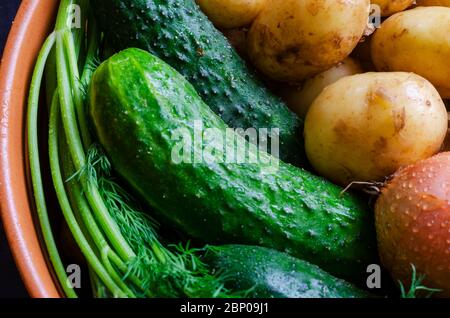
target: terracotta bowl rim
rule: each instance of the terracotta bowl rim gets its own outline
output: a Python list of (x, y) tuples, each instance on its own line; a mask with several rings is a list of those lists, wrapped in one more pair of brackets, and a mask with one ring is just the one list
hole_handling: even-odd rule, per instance
[[(25, 142), (24, 131), (21, 136), (17, 133), (18, 125), (21, 129), (25, 129), (25, 121), (23, 115), (26, 111), (26, 101), (28, 97), (29, 75), (37, 55), (37, 50), (43, 42), (49, 24), (49, 20), (55, 9), (58, 1), (24, 0), (21, 4), (8, 38), (3, 55), (0, 72), (0, 211), (7, 239), (11, 248), (14, 259), (30, 296), (40, 298), (49, 297), (53, 298), (62, 296), (53, 277), (51, 267), (47, 264), (45, 253), (40, 245), (40, 239), (33, 221), (33, 206), (30, 199), (17, 191), (18, 184), (13, 181), (20, 177), (20, 185), (22, 189), (23, 175), (27, 175), (27, 171), (17, 172), (18, 166), (26, 170)], [(22, 115), (23, 122), (19, 122), (16, 117)], [(21, 162), (17, 162), (17, 154), (21, 154)], [(17, 146), (18, 138), (22, 140), (21, 144)], [(29, 194), (29, 187), (25, 190)]]

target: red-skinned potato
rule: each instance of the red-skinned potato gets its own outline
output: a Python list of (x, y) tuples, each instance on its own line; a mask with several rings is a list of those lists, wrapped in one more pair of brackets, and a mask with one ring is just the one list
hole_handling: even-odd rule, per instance
[(390, 272), (394, 279), (409, 285), (411, 278), (411, 263), (415, 266), (418, 273), (426, 275), (424, 283), (427, 287), (437, 288), (443, 290), (435, 296), (444, 297), (450, 296), (450, 152), (446, 152), (402, 169), (396, 173), (391, 181), (387, 184), (377, 202), (375, 210), (377, 235), (381, 260), (384, 265)]

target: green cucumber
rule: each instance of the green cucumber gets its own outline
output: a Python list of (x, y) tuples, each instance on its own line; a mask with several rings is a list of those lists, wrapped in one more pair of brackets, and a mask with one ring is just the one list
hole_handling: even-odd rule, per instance
[(301, 141), (302, 124), (280, 99), (268, 91), (250, 70), (224, 37), (201, 11), (194, 0), (94, 0), (92, 6), (110, 44), (118, 51), (131, 47), (141, 48), (159, 57), (172, 66), (192, 83), (205, 102), (232, 128), (278, 128), (280, 132), (280, 158), (297, 165), (301, 162), (305, 162), (304, 147)]
[(227, 278), (225, 286), (233, 290), (250, 290), (249, 295), (254, 298), (368, 298), (370, 294), (357, 288), (346, 281), (337, 278), (325, 272), (318, 267), (309, 263), (295, 258), (285, 253), (262, 247), (239, 245), (224, 245), (226, 246), (209, 247), (204, 260), (215, 272), (219, 272)]
[[(210, 243), (233, 243), (265, 246), (283, 251), (321, 266), (325, 270), (340, 277), (351, 277), (359, 281), (365, 273), (366, 267), (376, 259), (376, 250), (373, 217), (366, 204), (350, 193), (342, 194), (341, 188), (304, 170), (282, 162), (277, 162), (272, 156), (253, 147), (234, 131), (231, 135), (248, 149), (246, 163), (222, 163), (218, 161), (204, 160), (200, 162), (187, 161), (176, 164), (172, 152), (181, 143), (177, 136), (181, 129), (192, 135), (196, 121), (200, 121), (205, 129), (214, 128), (224, 133), (228, 127), (202, 100), (190, 83), (170, 66), (158, 58), (140, 49), (128, 49), (111, 57), (96, 70), (91, 83), (89, 113), (99, 141), (119, 175), (150, 205), (161, 218), (192, 236)], [(193, 154), (205, 154), (208, 147), (216, 148), (218, 159), (226, 150), (237, 148), (234, 140), (226, 142), (226, 148), (216, 139), (207, 143), (193, 142), (186, 151), (192, 161)], [(258, 163), (251, 163), (248, 158), (259, 157)]]

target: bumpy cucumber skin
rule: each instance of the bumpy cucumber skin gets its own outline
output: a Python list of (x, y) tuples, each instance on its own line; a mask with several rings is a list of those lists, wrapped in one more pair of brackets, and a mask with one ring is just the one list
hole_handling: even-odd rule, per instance
[(269, 92), (253, 74), (225, 38), (213, 25), (201, 11), (194, 0), (94, 0), (92, 6), (112, 46), (119, 50), (131, 47), (141, 48), (159, 57), (172, 66), (192, 83), (205, 102), (232, 128), (280, 128), (280, 157), (295, 165), (305, 162), (304, 147), (301, 141), (302, 124), (280, 99)]
[[(194, 120), (201, 120), (205, 128), (217, 128), (224, 132), (227, 126), (201, 99), (191, 84), (162, 60), (139, 49), (128, 49), (111, 57), (96, 70), (90, 88), (90, 116), (100, 142), (112, 162), (115, 169), (146, 202), (153, 207), (162, 218), (193, 236), (204, 240), (209, 243), (230, 243), (259, 245), (277, 249), (314, 263), (336, 276), (348, 278), (361, 282), (366, 266), (376, 259), (376, 250), (373, 217), (365, 204), (349, 193), (341, 194), (341, 188), (302, 169), (280, 162), (278, 171), (261, 164), (191, 163), (174, 164), (171, 155), (175, 142), (172, 133), (183, 127), (193, 132)], [(200, 152), (198, 146), (194, 146), (193, 152)], [(261, 152), (259, 156), (270, 156)]]
[(235, 290), (250, 290), (249, 296), (256, 298), (367, 298), (371, 296), (347, 282), (331, 275), (314, 265), (278, 251), (271, 249), (260, 247), (240, 245), (227, 245), (209, 248), (204, 258), (205, 262), (215, 271), (220, 273), (227, 277), (226, 287)]

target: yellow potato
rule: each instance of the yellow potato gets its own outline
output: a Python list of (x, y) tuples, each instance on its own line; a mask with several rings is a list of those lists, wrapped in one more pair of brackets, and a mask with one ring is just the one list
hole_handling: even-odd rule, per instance
[(226, 29), (242, 27), (251, 24), (264, 7), (269, 0), (196, 0), (202, 10), (217, 27)]
[(450, 0), (418, 0), (416, 1), (418, 6), (439, 6), (450, 7)]
[(310, 106), (325, 87), (346, 76), (354, 75), (363, 72), (359, 64), (354, 60), (350, 58), (347, 58), (337, 65), (326, 71), (317, 75), (314, 77), (304, 82), (303, 85), (288, 85), (283, 87), (280, 91), (281, 96), (292, 110), (298, 114), (300, 118), (305, 118)]
[(440, 7), (419, 7), (414, 9), (395, 14), (386, 20), (379, 29), (375, 32), (372, 42), (372, 57), (375, 65), (379, 71), (403, 71), (416, 73), (428, 79), (431, 83), (435, 85), (443, 98), (450, 98), (450, 8)]
[(305, 144), (308, 157), (312, 165), (320, 174), (341, 185), (347, 185), (354, 181), (381, 181), (401, 167), (429, 157), (438, 152), (444, 140), (448, 128), (447, 113), (443, 102), (435, 88), (425, 79), (415, 74), (402, 72), (380, 73), (373, 72), (346, 77), (325, 88), (310, 108), (305, 121)]
[(330, 68), (347, 57), (359, 42), (368, 23), (369, 8), (369, 0), (353, 1), (319, 0), (285, 0), (281, 1), (271, 0), (252, 24), (248, 37), (248, 51), (250, 58), (258, 69), (272, 80), (295, 82), (313, 76)]
[(384, 16), (388, 16), (406, 9), (414, 3), (414, 0), (371, 0), (371, 3), (379, 6), (381, 11), (381, 15)]

